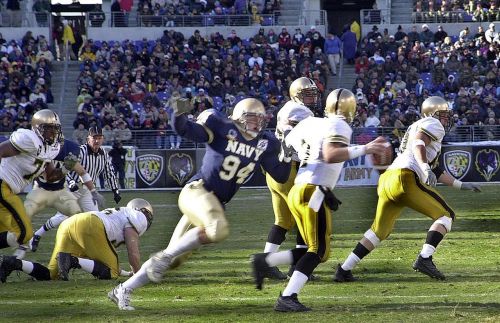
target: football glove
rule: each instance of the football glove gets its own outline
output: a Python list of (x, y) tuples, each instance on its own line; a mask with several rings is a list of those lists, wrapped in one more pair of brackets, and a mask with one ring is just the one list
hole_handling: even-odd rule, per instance
[(429, 165), (430, 164), (425, 163), (420, 165), (424, 177), (421, 180), (427, 185), (435, 187), (437, 184), (437, 180), (436, 176)]
[(68, 183), (68, 187), (71, 192), (76, 192), (79, 188), (79, 187), (75, 181), (73, 180), (72, 180)]
[(70, 153), (64, 158), (63, 163), (63, 165), (65, 169), (69, 171), (72, 170), (79, 161), (79, 158), (73, 154), (71, 153)]
[(480, 185), (479, 185), (475, 183), (466, 182), (462, 182), (462, 184), (460, 188), (462, 190), (468, 190), (476, 192), (480, 192), (482, 191)]
[(114, 198), (115, 203), (117, 204), (119, 203), (121, 199), (121, 195), (120, 195), (118, 190), (114, 190), (113, 192)]
[(92, 198), (94, 203), (97, 205), (99, 210), (101, 210), (105, 208), (105, 199), (100, 193), (95, 190), (93, 191), (91, 191)]
[(190, 113), (192, 110), (192, 108), (190, 100), (186, 98), (179, 98), (173, 105), (173, 110), (176, 116), (182, 115), (183, 114)]

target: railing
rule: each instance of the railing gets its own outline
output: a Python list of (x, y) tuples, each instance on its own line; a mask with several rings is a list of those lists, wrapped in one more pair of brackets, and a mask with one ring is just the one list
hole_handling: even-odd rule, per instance
[[(145, 149), (154, 149), (189, 148), (204, 147), (204, 144), (197, 144), (181, 137), (171, 130), (133, 130), (131, 138), (126, 140), (121, 141), (126, 145), (130, 145)], [(444, 138), (444, 142), (472, 142), (492, 140), (500, 140), (500, 126), (459, 126), (452, 129)], [(352, 142), (355, 144), (365, 144), (379, 136), (395, 137), (395, 128), (391, 127), (382, 127), (378, 128), (372, 127), (366, 128), (353, 128)], [(115, 133), (105, 133), (105, 144), (112, 145), (114, 141), (123, 138)], [(0, 141), (5, 140), (10, 134), (5, 133)], [(400, 129), (400, 135), (404, 134), (405, 129)], [(274, 132), (274, 129), (267, 129), (270, 130)]]
[[(245, 26), (260, 25), (265, 26), (282, 25), (279, 18), (289, 16), (287, 10), (280, 10), (268, 15), (261, 14), (256, 16), (251, 14), (233, 15), (199, 15), (195, 16), (181, 15), (145, 15), (138, 13), (135, 15), (125, 15), (120, 12), (89, 12), (86, 16), (87, 26), (94, 27), (101, 27), (105, 26), (110, 27), (203, 27), (218, 26)], [(295, 25), (325, 25), (327, 20), (325, 11), (321, 10), (303, 10), (298, 15), (296, 10), (290, 10), (297, 19)]]
[(412, 13), (412, 23), (447, 23), (470, 22), (491, 22), (500, 20), (500, 10), (496, 10), (491, 13), (485, 12), (478, 14), (470, 13), (463, 11), (443, 11), (445, 12), (437, 11), (415, 12)]
[(390, 9), (362, 9), (364, 10), (360, 10), (360, 19), (362, 24), (367, 25), (390, 24)]
[(7, 11), (4, 7), (0, 13), (0, 26), (5, 27), (49, 27), (50, 21), (50, 12), (39, 12), (23, 11), (21, 10), (17, 12), (15, 11)]

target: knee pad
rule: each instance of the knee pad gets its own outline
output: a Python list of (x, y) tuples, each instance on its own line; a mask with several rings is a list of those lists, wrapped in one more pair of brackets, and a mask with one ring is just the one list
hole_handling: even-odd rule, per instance
[(225, 219), (217, 219), (213, 221), (210, 224), (204, 228), (208, 239), (212, 242), (218, 242), (223, 240), (226, 239), (229, 234), (229, 230), (228, 223)]
[(365, 232), (364, 237), (372, 243), (374, 247), (376, 247), (380, 244), (380, 240), (374, 232), (370, 229)]
[(448, 217), (444, 216), (442, 216), (434, 222), (442, 225), (446, 228), (447, 232), (449, 232), (451, 231), (452, 223), (452, 219)]

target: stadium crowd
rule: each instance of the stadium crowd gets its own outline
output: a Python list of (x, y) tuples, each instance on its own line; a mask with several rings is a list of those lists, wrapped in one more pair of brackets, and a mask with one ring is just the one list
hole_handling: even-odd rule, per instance
[(497, 1), (491, 0), (476, 1), (472, 0), (468, 1), (464, 0), (414, 0), (413, 19), (414, 22), (437, 22), (441, 23), (460, 22), (468, 22), (475, 21), (479, 22), (486, 21), (500, 21), (500, 13)]
[[(97, 124), (104, 128), (107, 144), (115, 140), (151, 143), (151, 132), (134, 132), (136, 130), (158, 130), (155, 135), (158, 148), (179, 148), (179, 138), (173, 134), (167, 141), (163, 133), (171, 129), (169, 118), (172, 105), (178, 97), (189, 98), (193, 106), (192, 116), (196, 117), (203, 110), (214, 108), (224, 113), (246, 96), (256, 97), (264, 101), (270, 114), (275, 114), (280, 106), (288, 100), (288, 89), (291, 82), (300, 76), (307, 76), (313, 79), (322, 93), (324, 93), (329, 72), (328, 59), (323, 52), (325, 39), (313, 26), (305, 34), (298, 28), (293, 35), (284, 27), (278, 35), (271, 29), (266, 33), (262, 27), (250, 40), (242, 40), (233, 29), (227, 37), (217, 32), (204, 39), (197, 30), (189, 37), (173, 30), (165, 31), (161, 39), (154, 41), (149, 40), (116, 42), (86, 41), (80, 50), (81, 72), (78, 82), (79, 92), (77, 99), (77, 116), (74, 122), (75, 139), (82, 141), (85, 133), (83, 129)], [(141, 138), (132, 138), (135, 133)]]
[(0, 133), (9, 133), (19, 128), (31, 129), (30, 123), (31, 117), (36, 111), (47, 108), (47, 103), (53, 102), (53, 96), (50, 89), (51, 81), (51, 63), (54, 58), (47, 41), (43, 36), (34, 37), (32, 32), (28, 31), (21, 40), (13, 40), (7, 41), (0, 33)]
[(437, 95), (445, 98), (454, 111), (454, 126), (469, 125), (483, 125), (489, 138), (499, 137), (496, 131), (490, 130), (488, 126), (499, 125), (500, 107), (499, 39), (494, 24), (490, 24), (489, 29), (485, 31), (480, 27), (473, 33), (467, 26), (458, 36), (449, 36), (442, 26), (432, 32), (427, 24), (423, 24), (419, 32), (415, 26), (407, 34), (400, 25), (396, 34), (391, 36), (385, 29), (381, 34), (376, 25), (360, 42), (355, 63), (357, 78), (352, 90), (357, 95), (358, 103), (362, 110), (356, 123), (357, 127), (394, 127), (400, 129), (405, 128), (419, 117), (419, 106), (428, 96)]

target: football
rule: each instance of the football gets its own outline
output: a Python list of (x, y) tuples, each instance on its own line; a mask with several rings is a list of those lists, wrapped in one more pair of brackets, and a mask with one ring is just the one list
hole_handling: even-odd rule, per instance
[(383, 153), (383, 154), (380, 155), (376, 154), (372, 154), (372, 161), (375, 169), (385, 169), (392, 163), (393, 159), (393, 149), (391, 144), (385, 137), (381, 136), (380, 136), (375, 139), (375, 141), (378, 141), (383, 142), (386, 148)]

